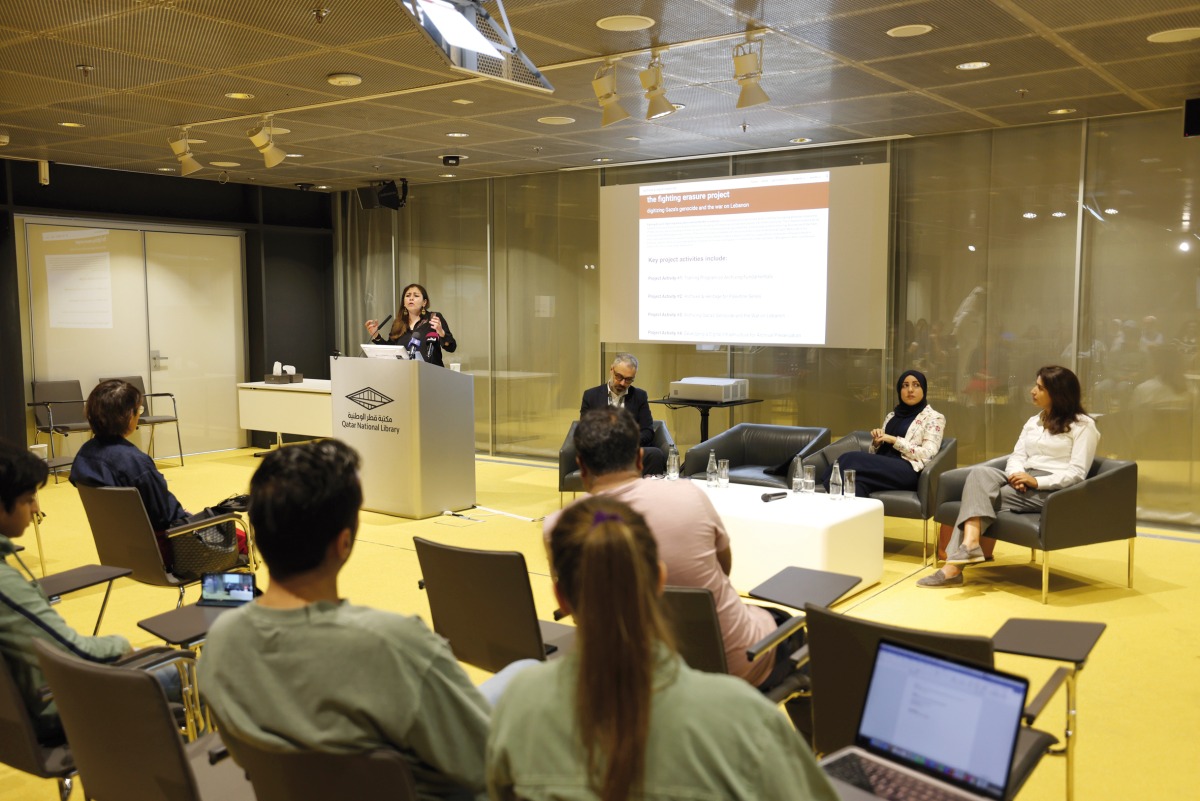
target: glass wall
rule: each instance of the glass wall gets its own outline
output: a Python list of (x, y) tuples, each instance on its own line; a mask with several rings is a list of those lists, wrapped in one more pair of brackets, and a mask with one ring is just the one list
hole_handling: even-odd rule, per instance
[[(1180, 135), (1178, 112), (1162, 112), (934, 137), (418, 187), (395, 219), (396, 282), (423, 281), (453, 324), (461, 348), (455, 359), (476, 376), (477, 444), (484, 452), (554, 457), (586, 387), (601, 383), (613, 354), (629, 349), (640, 358), (638, 382), (653, 398), (665, 396), (670, 381), (688, 375), (745, 377), (759, 403), (712, 414), (712, 434), (740, 421), (827, 426), (837, 435), (876, 426), (895, 402), (893, 377), (912, 365), (928, 374), (930, 402), (948, 417), (949, 434), (958, 438), (960, 465), (1010, 452), (1022, 422), (1035, 412), (1027, 395), (1038, 366), (1057, 362), (1076, 368), (1085, 387), (1085, 404), (1100, 417), (1103, 454), (1139, 460), (1141, 518), (1200, 526), (1196, 471), (1200, 440), (1196, 419), (1200, 372), (1196, 363), (1200, 272), (1191, 216), (1195, 209), (1200, 152)], [(863, 163), (892, 164), (893, 219), (888, 346), (882, 351), (771, 347), (655, 345), (598, 341), (598, 186), (807, 169)], [(654, 407), (685, 451), (699, 442), (699, 416), (694, 410)]]

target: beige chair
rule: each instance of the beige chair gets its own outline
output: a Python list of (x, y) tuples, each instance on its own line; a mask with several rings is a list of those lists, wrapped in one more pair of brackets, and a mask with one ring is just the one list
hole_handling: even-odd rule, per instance
[[(147, 448), (148, 455), (154, 456), (154, 436), (157, 426), (163, 424), (175, 424), (180, 465), (182, 467), (184, 463), (176, 399), (174, 394), (168, 392), (146, 393), (142, 376), (118, 376), (114, 378), (128, 383), (136, 387), (144, 399), (145, 413), (139, 417), (139, 427), (149, 426), (151, 431), (150, 438)], [(154, 398), (163, 399), (169, 399), (172, 406), (172, 412), (168, 414), (154, 414)], [(113, 379), (101, 378), (100, 383)], [(164, 401), (160, 401), (160, 406)]]
[(6, 660), (0, 659), (0, 762), (20, 771), (42, 778), (57, 780), (60, 801), (66, 801), (72, 790), (73, 778), (76, 772), (73, 757), (67, 744), (45, 745), (38, 740), (36, 729)]
[(35, 425), (35, 445), (43, 433), (48, 434), (50, 455), (48, 463), (58, 483), (58, 469), (73, 464), (73, 456), (59, 456), (55, 447), (55, 433), (64, 439), (72, 433), (90, 433), (90, 426), (85, 417), (85, 401), (79, 380), (60, 381), (32, 381), (32, 402), (27, 405), (34, 409)]
[(519, 659), (544, 660), (552, 655), (562, 655), (573, 646), (575, 630), (573, 626), (538, 619), (524, 556), (518, 552), (476, 550), (449, 546), (414, 536), (414, 541), (423, 577), (418, 586), (427, 591), (434, 630), (448, 640), (456, 658), (492, 673)]
[(234, 760), (243, 768), (254, 789), (257, 801), (328, 801), (332, 799), (389, 799), (393, 801), (415, 801), (418, 797), (408, 762), (397, 750), (381, 749), (359, 754), (321, 752), (309, 750), (282, 750), (268, 747), (241, 736), (227, 726), (221, 726), (222, 738)]
[[(124, 565), (132, 570), (131, 579), (151, 585), (177, 588), (179, 593), (177, 607), (182, 605), (185, 588), (200, 581), (200, 577), (182, 578), (167, 570), (162, 557), (155, 534), (137, 489), (130, 487), (97, 487), (79, 486), (78, 490), (88, 519), (101, 563), (107, 565)], [(216, 523), (241, 519), (236, 513), (229, 513), (167, 530), (168, 538), (181, 537)], [(255, 554), (254, 542), (250, 542), (249, 553)], [(231, 565), (229, 569), (239, 569), (239, 565)], [(254, 565), (244, 568), (253, 571)]]
[(54, 696), (88, 799), (103, 801), (254, 801), (254, 791), (243, 773), (230, 759), (211, 763), (208, 752), (220, 746), (219, 736), (213, 731), (185, 744), (161, 684), (149, 671), (87, 662), (39, 641), (34, 646)]

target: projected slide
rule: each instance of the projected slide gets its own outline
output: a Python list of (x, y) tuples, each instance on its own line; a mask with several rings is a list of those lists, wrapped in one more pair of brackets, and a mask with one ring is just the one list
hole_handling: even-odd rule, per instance
[(639, 187), (639, 339), (654, 341), (825, 344), (828, 270), (830, 172), (820, 171), (783, 175), (768, 175)]

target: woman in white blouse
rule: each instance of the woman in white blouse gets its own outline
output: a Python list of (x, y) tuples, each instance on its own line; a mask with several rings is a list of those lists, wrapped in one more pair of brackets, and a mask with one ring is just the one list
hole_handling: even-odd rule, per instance
[(1031, 395), (1032, 403), (1042, 411), (1026, 422), (1004, 469), (982, 466), (973, 467), (964, 486), (959, 516), (947, 550), (947, 558), (942, 568), (917, 582), (920, 587), (938, 588), (963, 585), (962, 569), (965, 565), (983, 562), (985, 558), (979, 540), (1000, 510), (1031, 512), (1040, 510), (1051, 492), (1077, 484), (1086, 477), (1093, 461), (1100, 436), (1094, 421), (1083, 409), (1079, 380), (1071, 370), (1060, 366), (1046, 366), (1039, 369)]

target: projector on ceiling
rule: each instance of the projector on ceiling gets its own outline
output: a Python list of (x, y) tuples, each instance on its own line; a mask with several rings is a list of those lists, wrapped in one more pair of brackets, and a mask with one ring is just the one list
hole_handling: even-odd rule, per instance
[(712, 377), (687, 377), (670, 383), (669, 398), (674, 399), (713, 402), (727, 402), (749, 398), (747, 379), (716, 378)]

